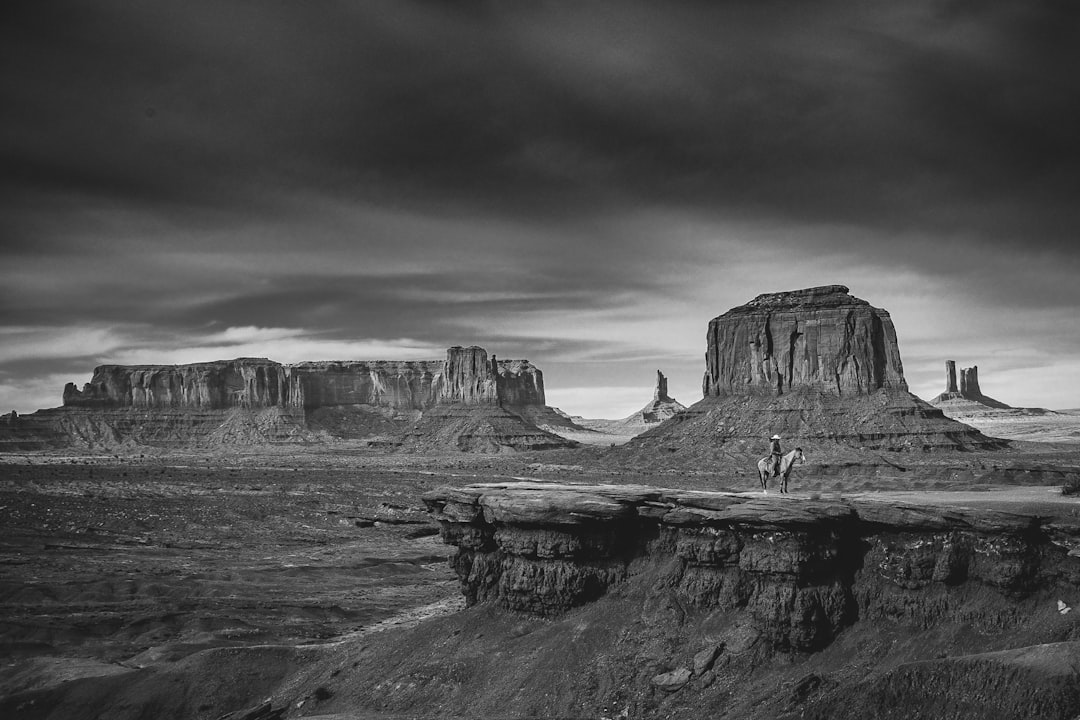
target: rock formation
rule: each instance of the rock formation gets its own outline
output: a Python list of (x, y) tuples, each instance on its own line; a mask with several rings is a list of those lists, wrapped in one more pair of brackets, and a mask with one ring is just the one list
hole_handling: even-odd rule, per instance
[[(733, 678), (741, 673), (778, 673), (802, 656), (808, 668), (827, 667), (831, 678), (811, 677), (805, 668), (786, 678), (791, 686), (801, 676), (808, 686), (773, 706), (733, 712), (732, 717), (779, 717), (787, 702), (809, 717), (902, 717), (891, 706), (926, 708), (920, 716), (937, 717), (932, 708), (965, 707), (949, 717), (996, 717), (993, 709), (1007, 705), (1015, 716), (1031, 716), (1033, 696), (1065, 713), (1039, 717), (1071, 717), (1080, 706), (1080, 676), (1073, 666), (1059, 683), (1059, 666), (1034, 662), (1034, 656), (1052, 647), (1055, 661), (1080, 657), (1075, 621), (1061, 618), (1053, 603), (1060, 597), (1072, 597), (1080, 580), (1080, 523), (1061, 512), (1053, 519), (981, 508), (910, 505), (870, 495), (844, 500), (793, 499), (667, 489), (637, 485), (554, 485), (547, 483), (490, 483), (430, 491), (423, 498), (455, 553), (451, 560), (467, 603), (546, 617), (556, 627), (563, 616), (568, 629), (611, 638), (583, 662), (599, 668), (603, 688), (639, 688), (639, 710), (665, 702), (648, 689), (685, 693), (685, 709), (722, 708), (731, 694)], [(930, 646), (919, 656), (919, 632), (932, 644), (948, 637), (970, 637), (960, 658), (945, 658)], [(847, 674), (838, 666), (865, 641), (879, 649)], [(599, 708), (628, 697), (625, 689), (594, 700)], [(891, 638), (909, 639), (896, 656), (888, 656)], [(986, 693), (986, 687), (1008, 681), (1010, 692)], [(876, 706), (865, 701), (866, 692), (876, 693)], [(756, 671), (774, 657), (786, 659)], [(713, 665), (724, 668), (721, 675), (709, 674)], [(868, 675), (867, 663), (882, 664)], [(817, 655), (838, 644), (836, 653)]]
[[(96, 368), (91, 380), (80, 390), (71, 382), (63, 390), (64, 407), (10, 420), (0, 430), (0, 448), (25, 449), (71, 443), (110, 445), (127, 442), (175, 446), (226, 443), (318, 441), (327, 435), (347, 439), (365, 439), (377, 445), (425, 444), (422, 426), (444, 446), (469, 449), (565, 447), (572, 444), (537, 428), (524, 414), (546, 406), (542, 372), (527, 360), (495, 360), (482, 347), (449, 347), (444, 361), (320, 361), (285, 365), (259, 357), (183, 365), (130, 366), (106, 365)], [(465, 433), (464, 439), (432, 425), (436, 416)]]
[(961, 369), (958, 385), (956, 379), (956, 363), (946, 359), (946, 390), (929, 402), (949, 417), (968, 424), (994, 436), (1014, 440), (1045, 442), (1061, 442), (1075, 444), (1080, 438), (1080, 432), (1075, 416), (1042, 408), (1013, 407), (983, 394), (980, 387), (977, 366)]
[(285, 368), (288, 378), (287, 406), (311, 410), (328, 407), (359, 405), (390, 408), (401, 411), (426, 409), (438, 403), (443, 386), (444, 363), (439, 361), (362, 361), (342, 362), (323, 361), (298, 363)]
[(660, 370), (657, 370), (657, 382), (651, 403), (642, 408), (638, 413), (646, 424), (653, 424), (663, 422), (678, 412), (685, 409), (683, 405), (669, 396), (667, 379)]
[(848, 287), (833, 285), (788, 292), (765, 294), (712, 320), (707, 333), (706, 371), (703, 383), (704, 395), (715, 397), (755, 393), (782, 394), (802, 387), (838, 394), (866, 394), (883, 389), (906, 389), (895, 330), (888, 313), (848, 294)]
[(845, 286), (835, 285), (786, 292), (765, 294), (712, 320), (708, 326), (702, 401), (627, 444), (627, 452), (644, 451), (642, 458), (662, 446), (700, 463), (744, 447), (748, 452), (766, 453), (765, 439), (778, 432), (789, 446), (830, 444), (873, 450), (916, 450), (1002, 447), (1001, 443), (951, 419), (907, 391), (895, 328), (888, 312), (850, 295)]
[(64, 387), (63, 404), (69, 407), (102, 408), (178, 408), (209, 409), (284, 407), (310, 409), (333, 406), (362, 404), (404, 410), (424, 410), (439, 404), (492, 405), (543, 405), (545, 401), (542, 373), (526, 360), (490, 361), (483, 347), (449, 347), (445, 361), (320, 361), (283, 365), (264, 358), (251, 358), (172, 366), (99, 366), (81, 391), (71, 382)]
[(287, 372), (283, 365), (263, 358), (240, 358), (233, 360), (174, 366), (134, 366), (104, 365), (95, 369), (92, 379), (80, 392), (72, 382), (66, 385), (63, 392), (63, 405), (72, 407), (157, 409), (185, 407), (203, 409), (250, 408), (281, 406), (287, 403)]
[(637, 412), (625, 419), (623, 423), (638, 422), (646, 426), (658, 424), (668, 419), (686, 408), (682, 404), (669, 396), (667, 379), (661, 371), (657, 370), (656, 384), (651, 402)]
[(946, 394), (954, 393), (958, 393), (955, 361), (951, 360), (945, 360), (946, 370)]
[[(951, 509), (947, 512), (868, 497), (849, 500), (799, 500), (626, 485), (581, 486), (523, 482), (478, 484), (460, 488), (441, 488), (425, 494), (424, 501), (441, 525), (444, 541), (458, 548), (453, 561), (468, 603), (493, 601), (508, 609), (552, 615), (593, 600), (627, 578), (635, 557), (673, 554), (672, 585), (689, 606), (749, 609), (754, 627), (779, 649), (814, 650), (826, 646), (838, 631), (858, 617), (889, 614), (905, 603), (902, 590), (914, 591), (938, 583), (947, 588), (974, 582), (1001, 593), (1032, 593), (1039, 577), (1064, 570), (1080, 579), (1080, 524), (1044, 525), (1038, 518), (988, 510)], [(858, 584), (883, 582), (895, 587), (886, 597), (872, 596)], [(908, 607), (905, 613), (937, 612), (941, 609)], [(869, 575), (858, 577), (859, 568), (873, 568)], [(786, 618), (781, 608), (798, 611)]]
[(959, 388), (957, 386), (955, 361), (946, 359), (946, 390), (934, 399), (933, 404), (940, 407), (949, 401), (970, 401), (990, 408), (1003, 409), (1012, 409), (1008, 405), (982, 394), (979, 383), (977, 366), (961, 369)]
[(546, 400), (542, 372), (527, 360), (499, 360), (496, 366), (499, 403), (505, 407), (534, 407), (539, 408), (546, 407)]

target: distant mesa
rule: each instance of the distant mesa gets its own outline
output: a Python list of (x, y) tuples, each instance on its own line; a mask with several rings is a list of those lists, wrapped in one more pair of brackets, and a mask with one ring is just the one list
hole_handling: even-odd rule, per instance
[(1075, 415), (1067, 412), (1059, 412), (1037, 407), (1013, 407), (986, 395), (981, 390), (977, 366), (961, 369), (957, 380), (956, 363), (952, 360), (945, 360), (945, 390), (930, 402), (949, 417), (966, 423), (999, 437), (1012, 440), (1075, 444), (1080, 441), (1080, 428)]
[(913, 451), (1002, 447), (1006, 444), (956, 421), (909, 392), (903, 369), (895, 328), (888, 312), (850, 295), (846, 286), (832, 285), (762, 295), (711, 320), (707, 330), (702, 400), (626, 444), (626, 452), (664, 450), (704, 460), (732, 451), (765, 452), (765, 439), (777, 432), (791, 448), (795, 443), (832, 444), (867, 450)]
[(932, 402), (939, 407), (950, 401), (967, 401), (979, 404), (990, 408), (1001, 409), (1012, 409), (1011, 406), (984, 395), (981, 391), (978, 376), (978, 366), (960, 369), (960, 381), (958, 386), (957, 382), (956, 363), (952, 360), (945, 360), (946, 386), (945, 391), (936, 397)]
[(522, 416), (530, 409), (546, 407), (542, 372), (527, 360), (498, 360), (480, 347), (449, 347), (445, 360), (411, 361), (319, 361), (286, 365), (264, 358), (248, 358), (182, 365), (99, 366), (81, 390), (70, 382), (63, 390), (63, 407), (8, 420), (0, 433), (0, 447), (14, 449), (73, 444), (82, 446), (151, 445), (178, 447), (214, 445), (361, 440), (371, 445), (445, 448), (490, 451), (567, 447), (574, 443), (544, 431)]

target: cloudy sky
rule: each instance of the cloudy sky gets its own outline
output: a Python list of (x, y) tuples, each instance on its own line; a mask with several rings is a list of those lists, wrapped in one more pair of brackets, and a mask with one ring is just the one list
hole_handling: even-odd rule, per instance
[(649, 401), (656, 368), (668, 374), (672, 395), (687, 404), (699, 399), (707, 321), (761, 293), (835, 283), (893, 314), (910, 389), (927, 399), (944, 389), (944, 359), (979, 367), (983, 392), (1013, 405), (1080, 408), (1080, 45), (1080, 4), (1064, 0), (642, 2), (194, 0), (6, 1), (0, 19), (0, 411), (58, 406), (65, 381), (85, 382), (101, 363), (180, 363), (255, 355), (279, 360), (439, 358), (450, 344), (479, 344), (501, 357), (527, 357), (544, 370), (550, 404), (587, 417), (623, 417)]

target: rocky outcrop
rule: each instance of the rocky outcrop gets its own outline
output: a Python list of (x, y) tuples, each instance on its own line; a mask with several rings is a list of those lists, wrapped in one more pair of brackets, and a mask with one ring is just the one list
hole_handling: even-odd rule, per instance
[(1004, 447), (1007, 443), (986, 437), (973, 428), (952, 420), (907, 390), (896, 334), (889, 313), (849, 294), (847, 287), (835, 285), (763, 295), (712, 320), (708, 326), (703, 400), (629, 442), (623, 452), (640, 454), (645, 462), (662, 448), (679, 453), (680, 459), (711, 463), (730, 453), (767, 453), (766, 438), (779, 433), (789, 447), (839, 446), (867, 451), (917, 451)]
[(865, 394), (884, 389), (906, 390), (896, 333), (889, 313), (849, 294), (847, 286), (834, 285), (762, 295), (711, 320), (707, 334), (706, 367), (702, 390), (707, 397), (754, 394), (781, 394), (800, 388), (808, 388), (840, 395)]
[(332, 362), (300, 362), (287, 367), (288, 379), (288, 406), (309, 410), (349, 405), (366, 405), (392, 408), (398, 410), (422, 410), (436, 404), (443, 374), (443, 363), (438, 361), (406, 361)]
[(955, 361), (951, 360), (947, 360), (945, 364), (946, 366), (946, 394), (953, 393), (958, 393)]
[(498, 396), (500, 404), (505, 407), (522, 408), (527, 407), (542, 408), (546, 406), (546, 399), (542, 372), (526, 359), (518, 360), (498, 360), (496, 364)]
[(106, 365), (96, 368), (91, 380), (81, 391), (71, 382), (63, 390), (64, 406), (90, 408), (136, 408), (140, 409), (185, 408), (205, 409), (260, 408), (287, 405), (287, 369), (280, 364), (264, 358), (240, 358), (233, 360), (172, 366), (134, 366)]
[(978, 380), (978, 369), (976, 365), (971, 368), (966, 368), (961, 370), (960, 387), (960, 391), (962, 395), (971, 395), (980, 396), (982, 395)]
[[(426, 443), (466, 450), (534, 449), (574, 444), (536, 427), (529, 416), (547, 412), (542, 372), (527, 360), (497, 360), (481, 347), (449, 347), (445, 360), (415, 361), (319, 361), (284, 365), (265, 359), (250, 358), (184, 365), (129, 366), (105, 365), (95, 369), (92, 379), (80, 390), (70, 382), (63, 391), (64, 407), (12, 418), (0, 425), (0, 449), (37, 449), (75, 444), (96, 447), (132, 443), (183, 445), (186, 431), (191, 445), (261, 442), (321, 442), (329, 437), (364, 441), (367, 445), (420, 448)], [(260, 418), (250, 431), (242, 430), (243, 418)]]
[(493, 362), (489, 362), (486, 351), (482, 348), (474, 346), (466, 348), (454, 346), (447, 351), (443, 380), (439, 395), (440, 403), (461, 403), (471, 405), (498, 405), (497, 372)]
[(955, 361), (946, 360), (946, 390), (934, 399), (933, 404), (939, 407), (964, 407), (969, 403), (1002, 410), (1012, 409), (1009, 405), (983, 395), (979, 383), (977, 366), (961, 369), (959, 387), (957, 386)]
[(483, 347), (449, 347), (445, 361), (318, 361), (284, 365), (265, 359), (247, 358), (185, 365), (99, 366), (81, 391), (71, 382), (63, 389), (64, 406), (90, 408), (178, 408), (211, 409), (281, 407), (310, 409), (348, 405), (367, 405), (404, 410), (426, 410), (438, 404), (541, 406), (545, 401), (542, 373), (527, 360), (489, 360)]
[(966, 602), (978, 596), (985, 612), (977, 621), (989, 627), (1013, 624), (1011, 601), (1038, 593), (1072, 593), (1080, 583), (1080, 523), (981, 509), (918, 506), (870, 498), (825, 501), (676, 490), (634, 485), (558, 485), (522, 482), (437, 489), (423, 499), (441, 526), (443, 540), (457, 548), (452, 561), (468, 604), (490, 602), (511, 610), (553, 616), (598, 599), (651, 566), (661, 570), (654, 587), (670, 588), (681, 605), (703, 611), (737, 611), (746, 627), (778, 651), (820, 651), (856, 621), (890, 620), (926, 628), (946, 621), (972, 622)]
[(946, 389), (929, 403), (948, 417), (970, 425), (988, 434), (1011, 440), (1075, 444), (1080, 438), (1080, 426), (1075, 415), (1036, 407), (1014, 407), (983, 394), (979, 382), (978, 367), (965, 368), (960, 371), (959, 385), (956, 381), (955, 361), (946, 360)]
[(652, 401), (639, 411), (626, 420), (633, 420), (640, 419), (646, 426), (660, 423), (670, 418), (679, 412), (685, 410), (685, 406), (669, 396), (667, 379), (660, 370), (657, 370), (657, 379)]

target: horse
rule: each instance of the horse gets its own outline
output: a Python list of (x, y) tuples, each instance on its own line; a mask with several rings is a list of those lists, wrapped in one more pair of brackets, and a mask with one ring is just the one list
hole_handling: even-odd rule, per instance
[[(789, 476), (795, 462), (804, 463), (805, 459), (801, 448), (797, 448), (781, 457), (780, 465), (781, 493), (787, 493)], [(767, 481), (773, 469), (772, 456), (760, 459), (757, 465), (759, 479), (763, 493), (767, 493)]]

